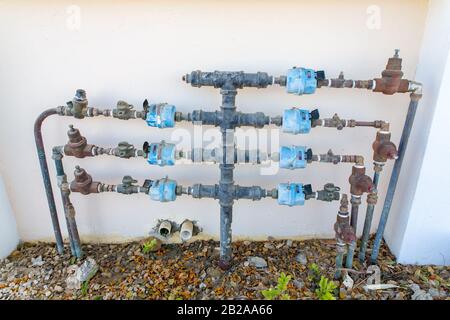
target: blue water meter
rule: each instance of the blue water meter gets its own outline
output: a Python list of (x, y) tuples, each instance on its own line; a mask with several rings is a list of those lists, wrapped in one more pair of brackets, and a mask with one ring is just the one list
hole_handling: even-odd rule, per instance
[(176, 181), (165, 178), (153, 181), (151, 186), (149, 190), (149, 194), (151, 199), (156, 201), (165, 202), (174, 201), (176, 198), (176, 185), (177, 187)]
[(288, 109), (284, 111), (283, 115), (282, 124), (282, 128), (283, 132), (294, 134), (302, 134), (309, 133), (311, 129), (311, 116), (309, 110), (298, 109), (293, 107), (292, 109)]
[(317, 75), (315, 71), (311, 69), (301, 68), (294, 68), (288, 70), (286, 78), (286, 86), (287, 92), (298, 95), (309, 94), (313, 94), (317, 87)]
[(282, 146), (280, 149), (280, 160), (279, 164), (280, 168), (290, 169), (305, 168), (307, 164), (307, 148), (302, 146)]
[(163, 104), (153, 104), (148, 106), (148, 110), (147, 114), (146, 119), (147, 124), (152, 127), (163, 128), (167, 128), (174, 127), (175, 123), (175, 115), (176, 109), (174, 105), (170, 105), (165, 103)]
[(147, 160), (149, 164), (163, 166), (171, 166), (175, 164), (175, 144), (167, 143), (163, 141), (160, 143), (151, 143), (148, 147), (148, 153)]
[(293, 206), (304, 205), (305, 199), (305, 195), (303, 191), (303, 184), (289, 183), (282, 183), (278, 185), (278, 204), (282, 205)]

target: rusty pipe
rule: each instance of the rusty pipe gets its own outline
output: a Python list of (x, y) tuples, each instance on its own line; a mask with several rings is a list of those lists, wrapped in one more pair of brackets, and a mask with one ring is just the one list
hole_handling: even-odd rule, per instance
[(58, 253), (62, 254), (64, 250), (63, 240), (62, 236), (59, 222), (50, 178), (49, 173), (48, 165), (46, 160), (45, 149), (43, 141), (42, 132), (42, 124), (45, 119), (50, 116), (57, 114), (57, 108), (52, 108), (46, 110), (39, 115), (34, 124), (34, 130), (35, 142), (38, 156), (45, 189), (52, 223), (54, 232), (57, 249)]

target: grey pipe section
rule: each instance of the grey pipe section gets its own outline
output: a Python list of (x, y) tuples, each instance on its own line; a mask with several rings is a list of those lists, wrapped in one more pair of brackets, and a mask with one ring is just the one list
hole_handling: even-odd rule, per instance
[[(371, 225), (372, 223), (375, 204), (369, 203), (368, 203), (366, 212), (365, 221), (363, 229), (363, 232), (361, 240), (359, 255), (359, 259), (362, 263), (365, 259), (365, 258), (368, 242), (370, 234)], [(375, 171), (373, 176), (374, 192), (377, 190), (379, 179), (380, 173), (376, 171)]]
[(336, 251), (337, 251), (336, 260), (336, 268), (335, 279), (340, 279), (341, 277), (341, 270), (343, 266), (343, 260), (346, 244), (338, 240)]
[[(65, 178), (65, 173), (63, 168), (62, 159), (61, 161), (62, 155), (60, 154), (55, 154), (54, 152), (54, 159), (56, 171), (57, 175), (59, 179), (63, 179), (64, 176)], [(72, 255), (75, 256), (76, 254), (73, 238), (72, 232), (70, 226), (70, 222), (68, 218), (66, 210), (63, 211), (65, 211), (65, 215), (67, 228), (69, 239), (70, 247)], [(66, 206), (64, 194), (62, 190), (61, 191), (61, 197), (63, 204), (64, 208), (66, 208)], [(59, 156), (56, 159), (55, 156)]]
[(418, 103), (422, 95), (421, 93), (412, 93), (410, 102), (403, 130), (398, 149), (398, 157), (395, 161), (388, 188), (383, 208), (373, 246), (371, 257), (371, 263), (375, 264), (377, 261), (379, 251), (384, 232), (394, 196), (404, 157), (411, 131), (413, 125)]
[(54, 159), (57, 175), (60, 180), (61, 178), (60, 184), (67, 184), (67, 190), (63, 190), (61, 187), (61, 197), (64, 209), (71, 251), (72, 255), (77, 257), (79, 260), (82, 256), (81, 243), (76, 222), (75, 217), (75, 211), (69, 197), (70, 191), (67, 183), (62, 161), (62, 154), (54, 151)]
[(46, 160), (45, 149), (41, 130), (43, 121), (49, 116), (57, 114), (57, 110), (55, 108), (46, 110), (39, 115), (35, 122), (34, 127), (34, 132), (35, 140), (41, 171), (42, 176), (47, 198), (52, 223), (54, 232), (57, 249), (58, 253), (62, 254), (64, 250), (63, 240), (62, 236), (55, 203), (47, 162)]
[[(359, 210), (360, 198), (356, 197), (353, 195), (351, 195), (351, 225), (356, 236), (357, 224), (358, 212)], [(351, 269), (353, 264), (353, 260), (354, 254), (356, 247), (356, 241), (352, 241), (349, 245), (346, 260), (346, 268)]]
[[(282, 126), (282, 117), (280, 116), (272, 117), (268, 116), (261, 112), (251, 113), (234, 112), (232, 115), (227, 115), (232, 118), (226, 120), (235, 127), (248, 126), (257, 128), (261, 128), (266, 125), (273, 124), (278, 126)], [(203, 125), (207, 125), (220, 126), (224, 119), (224, 111), (210, 111), (196, 110), (191, 113), (188, 113), (187, 116), (182, 116), (181, 120), (185, 120), (194, 123), (200, 123)]]
[(235, 113), (235, 99), (237, 92), (235, 88), (231, 85), (226, 85), (221, 89), (222, 99), (221, 109), (223, 113), (223, 120), (220, 124), (222, 136), (223, 158), (223, 162), (219, 165), (220, 169), (219, 194), (220, 212), (220, 255), (219, 266), (223, 269), (228, 269), (230, 266), (232, 251), (231, 245), (232, 237), (231, 222), (232, 224), (233, 188), (234, 184), (233, 177), (235, 148), (234, 141), (234, 127), (232, 123), (233, 116)]

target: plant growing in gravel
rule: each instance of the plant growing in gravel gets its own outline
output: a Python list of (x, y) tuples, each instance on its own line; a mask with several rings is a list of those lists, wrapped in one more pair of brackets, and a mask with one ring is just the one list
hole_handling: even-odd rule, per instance
[(89, 279), (85, 281), (81, 284), (81, 292), (82, 296), (86, 296), (88, 292), (89, 284)]
[(154, 251), (157, 245), (157, 241), (154, 237), (154, 239), (148, 241), (143, 244), (143, 253), (146, 254), (150, 252)]
[(320, 282), (321, 278), (319, 267), (314, 263), (313, 263), (309, 265), (309, 271), (308, 280), (314, 283), (316, 283)]
[(333, 291), (337, 288), (334, 282), (323, 276), (321, 276), (321, 278), (319, 282), (318, 289), (315, 290), (316, 295), (319, 300), (336, 300), (335, 296), (333, 295)]
[(286, 275), (283, 271), (278, 279), (278, 281), (277, 285), (275, 288), (271, 288), (267, 290), (262, 290), (262, 292), (261, 292), (265, 299), (270, 300), (274, 300), (278, 298), (282, 300), (289, 300), (290, 296), (285, 292), (287, 289), (288, 284), (291, 279), (291, 275)]

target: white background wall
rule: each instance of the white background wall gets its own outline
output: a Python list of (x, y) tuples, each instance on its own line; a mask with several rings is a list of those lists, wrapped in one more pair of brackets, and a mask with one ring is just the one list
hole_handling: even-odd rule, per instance
[[(278, 76), (294, 65), (326, 70), (328, 77), (335, 77), (343, 69), (348, 78), (369, 79), (379, 75), (395, 48), (401, 48), (405, 78), (414, 78), (427, 11), (427, 1), (329, 1), (200, 1), (187, 3), (183, 1), (105, 1), (93, 3), (88, 1), (0, 1), (0, 57), (1, 65), (0, 82), (1, 110), (0, 127), (1, 167), (22, 240), (54, 239), (34, 144), (33, 122), (42, 109), (61, 105), (71, 99), (77, 87), (86, 89), (91, 106), (112, 107), (121, 98), (140, 108), (145, 97), (151, 102), (171, 102), (183, 113), (198, 108), (215, 111), (221, 102), (219, 92), (211, 88), (194, 88), (180, 81), (182, 75), (193, 70), (226, 70), (265, 71)], [(186, 218), (197, 220), (204, 229), (204, 235), (217, 237), (219, 229), (219, 209), (217, 201), (181, 197), (176, 202), (163, 204), (150, 201), (145, 195), (121, 196), (110, 194), (83, 196), (75, 194), (73, 200), (76, 207), (78, 224), (83, 239), (118, 240), (145, 236), (159, 218), (168, 218), (180, 222)], [(300, 97), (286, 94), (282, 88), (275, 86), (264, 90), (246, 89), (238, 92), (237, 107), (244, 112), (262, 111), (270, 115), (280, 115), (283, 109), (294, 106), (320, 109), (322, 117), (330, 117), (337, 111), (341, 117), (362, 120), (384, 119), (391, 122), (393, 140), (398, 143), (407, 108), (409, 95), (386, 96), (365, 91), (321, 89), (314, 95)], [(235, 237), (265, 238), (270, 235), (277, 237), (334, 237), (332, 229), (338, 205), (311, 201), (303, 207), (280, 207), (271, 198), (257, 202), (239, 201), (234, 206), (233, 231)], [(71, 122), (94, 144), (111, 147), (124, 140), (139, 146), (145, 141), (170, 140), (172, 129), (162, 130), (147, 127), (145, 122), (98, 119), (76, 120), (72, 118), (54, 117), (45, 122), (44, 133), (49, 158), (51, 146), (65, 144), (67, 127)], [(123, 175), (130, 174), (139, 180), (169, 176), (185, 186), (195, 183), (216, 183), (219, 177), (218, 166), (181, 166), (161, 168), (147, 165), (145, 161), (102, 158), (80, 160), (67, 158), (64, 164), (71, 180), (74, 165), (79, 164), (97, 179), (110, 183), (119, 183)], [(260, 176), (258, 167), (239, 166), (235, 171), (235, 182), (241, 185), (259, 185), (268, 188), (285, 181), (311, 183), (317, 188), (332, 181), (347, 191), (351, 165), (312, 164), (305, 170), (281, 171), (275, 176)], [(324, 153), (331, 147), (336, 153), (363, 154), (368, 161), (368, 174), (372, 174), (371, 155), (375, 129), (349, 129), (339, 132), (333, 129), (319, 128), (304, 136), (281, 135), (282, 144), (308, 145), (317, 153)], [(381, 176), (380, 190), (382, 204), (392, 166), (390, 162)], [(74, 28), (73, 9), (80, 8), (80, 26)], [(381, 206), (375, 210), (374, 229), (377, 224)], [(65, 230), (64, 216), (60, 208), (60, 223)], [(358, 226), (362, 230), (365, 205)], [(376, 22), (378, 7), (381, 19), (378, 29)], [(191, 130), (192, 126), (186, 123), (183, 128)], [(55, 170), (49, 162), (52, 178)], [(55, 191), (59, 209), (61, 204)]]

